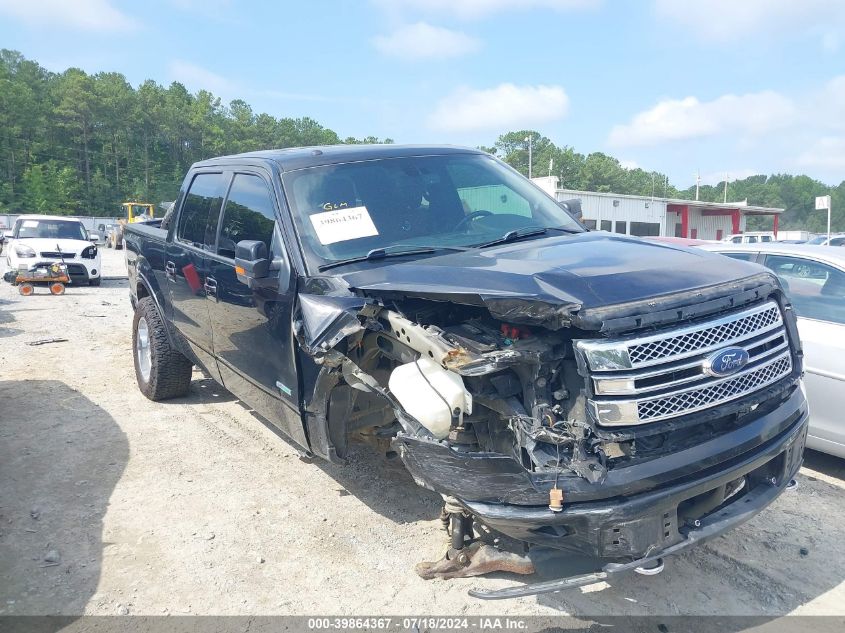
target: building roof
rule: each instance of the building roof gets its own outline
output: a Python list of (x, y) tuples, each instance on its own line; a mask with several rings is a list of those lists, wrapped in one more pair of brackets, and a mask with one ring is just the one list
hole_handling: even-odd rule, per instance
[(749, 215), (776, 215), (784, 212), (784, 208), (774, 208), (752, 205), (748, 205), (746, 201), (737, 201), (724, 203), (688, 200), (671, 198), (600, 192), (594, 192), (566, 189), (558, 189), (557, 192), (570, 196), (586, 195), (613, 198), (619, 198), (660, 202), (669, 205), (687, 206), (692, 209), (731, 210), (738, 210)]

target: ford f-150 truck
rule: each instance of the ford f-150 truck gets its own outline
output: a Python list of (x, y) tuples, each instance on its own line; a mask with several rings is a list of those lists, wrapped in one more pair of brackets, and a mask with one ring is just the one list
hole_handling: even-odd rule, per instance
[(441, 494), (451, 546), (443, 559), (416, 568), (422, 577), (454, 577), (503, 570), (531, 573), (531, 558), (490, 545), (492, 533), (511, 537), (501, 540), (588, 554), (600, 561), (594, 573), (476, 593), (481, 598), (504, 598), (584, 585), (624, 571), (654, 572), (662, 568), (662, 558), (721, 533), (760, 512), (786, 488), (801, 464), (807, 426), (807, 407), (801, 383), (802, 354), (793, 311), (776, 278), (761, 267), (696, 250), (584, 229), (574, 201), (558, 203), (494, 156), (463, 148), (383, 145), (284, 149), (206, 160), (191, 167), (172, 210), (161, 221), (126, 226), (126, 253), (134, 314), (134, 360), (139, 389), (153, 401), (185, 395), (195, 364), (285, 433), (301, 452), (344, 463), (352, 435), (364, 436), (398, 455), (417, 483)]

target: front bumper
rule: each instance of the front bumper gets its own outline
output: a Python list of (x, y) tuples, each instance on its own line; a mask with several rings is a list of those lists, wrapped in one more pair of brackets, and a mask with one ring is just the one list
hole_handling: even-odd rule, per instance
[[(808, 417), (805, 410), (799, 421), (756, 453), (729, 468), (704, 478), (614, 502), (573, 504), (557, 515), (545, 509), (464, 502), (465, 507), (487, 526), (515, 538), (534, 541), (537, 534), (560, 539), (558, 547), (571, 548), (607, 561), (599, 571), (572, 577), (490, 591), (470, 591), (475, 598), (501, 599), (552, 592), (599, 582), (613, 575), (643, 567), (713, 538), (742, 524), (771, 504), (786, 488), (801, 466), (807, 434)], [(745, 488), (722, 505), (690, 521), (679, 524), (680, 508), (739, 478), (744, 478)]]
[[(548, 490), (539, 490), (538, 480), (532, 481), (532, 493), (544, 494), (543, 506), (526, 501), (537, 497), (528, 493), (525, 476), (510, 467), (503, 456), (483, 458), (457, 454), (444, 446), (399, 439), (403, 461), (418, 482), (455, 497), (481, 523), (498, 532), (518, 540), (602, 559), (605, 563), (601, 570), (587, 575), (477, 595), (486, 598), (502, 598), (546, 592), (592, 583), (613, 574), (640, 567), (725, 532), (759, 513), (780, 494), (801, 466), (807, 433), (808, 412), (803, 390), (796, 385), (778, 405), (732, 432), (686, 450), (617, 471), (626, 471), (624, 481), (615, 479), (613, 471), (589, 492), (561, 479), (564, 496), (564, 510), (556, 514), (547, 508)], [(743, 487), (725, 501), (713, 495), (740, 480)], [(507, 495), (480, 486), (493, 482), (513, 488)], [(689, 469), (679, 470), (679, 463), (685, 463)]]

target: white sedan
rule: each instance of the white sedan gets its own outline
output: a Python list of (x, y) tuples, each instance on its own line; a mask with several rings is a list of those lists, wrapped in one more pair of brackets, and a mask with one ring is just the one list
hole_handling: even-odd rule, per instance
[(101, 279), (101, 261), (97, 246), (90, 241), (86, 229), (79, 220), (67, 217), (39, 215), (23, 215), (18, 217), (12, 230), (6, 234), (7, 242), (5, 250), (9, 272), (21, 270), (32, 270), (45, 264), (63, 262), (67, 265), (68, 273), (72, 283), (99, 286)]
[(774, 244), (708, 244), (699, 247), (734, 258), (759, 263), (771, 269), (779, 278), (795, 310), (804, 351), (805, 385), (810, 411), (810, 421), (807, 447), (845, 458), (845, 249), (799, 244)]

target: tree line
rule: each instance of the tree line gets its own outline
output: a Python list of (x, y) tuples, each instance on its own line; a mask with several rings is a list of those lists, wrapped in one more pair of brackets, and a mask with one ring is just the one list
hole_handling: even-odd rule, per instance
[[(347, 143), (391, 143), (391, 139), (342, 137), (309, 117), (289, 118), (255, 113), (249, 104), (239, 99), (226, 104), (206, 89), (193, 93), (176, 81), (165, 87), (149, 79), (133, 89), (122, 74), (106, 72), (90, 75), (75, 67), (54, 74), (15, 51), (0, 49), (0, 213), (48, 213), (82, 215), (116, 215), (123, 200), (156, 202), (173, 199), (190, 164), (214, 156), (262, 149)], [(533, 176), (556, 175), (564, 189), (692, 198), (696, 188), (680, 190), (670, 184), (666, 174), (623, 166), (616, 158), (599, 152), (584, 155), (567, 146), (558, 146), (534, 130), (520, 130), (501, 135), (492, 146), (480, 148), (497, 155), (523, 173), (528, 174), (528, 136), (531, 140)], [(834, 229), (845, 230), (845, 181), (833, 188), (805, 175), (754, 176), (729, 183), (729, 200), (747, 200), (749, 204), (786, 208), (781, 227), (824, 231), (827, 215), (813, 210), (815, 195), (833, 195)], [(724, 183), (700, 187), (700, 200), (721, 201)]]

